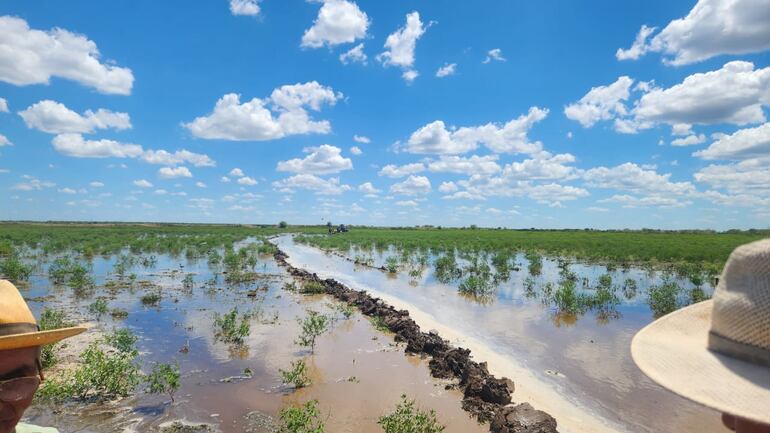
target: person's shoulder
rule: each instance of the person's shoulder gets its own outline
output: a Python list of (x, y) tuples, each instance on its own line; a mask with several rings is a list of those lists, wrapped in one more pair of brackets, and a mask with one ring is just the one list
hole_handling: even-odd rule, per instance
[(59, 433), (57, 429), (50, 427), (42, 427), (23, 423), (19, 423), (16, 427), (15, 433)]

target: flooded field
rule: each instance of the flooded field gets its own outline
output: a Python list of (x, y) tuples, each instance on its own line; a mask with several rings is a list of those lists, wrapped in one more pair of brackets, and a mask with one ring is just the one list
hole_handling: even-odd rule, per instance
[[(631, 266), (608, 270), (607, 266), (541, 257), (537, 272), (530, 272), (531, 261), (523, 253), (510, 257), (510, 278), (494, 281), (494, 288), (477, 296), (461, 292), (462, 279), (445, 280), (433, 265), (439, 256), (424, 252), (411, 255), (389, 248), (377, 250), (354, 247), (341, 253), (324, 251), (297, 243), (289, 236), (281, 236), (276, 242), (294, 266), (317, 272), (322, 278), (333, 278), (349, 286), (367, 290), (397, 306), (409, 309), (414, 317), (423, 316), (425, 324), (443, 328), (442, 334), (454, 332), (459, 345), (472, 348), (477, 357), (487, 356), (492, 372), (514, 378), (517, 384), (514, 402), (526, 395), (537, 400), (540, 408), (554, 415), (562, 428), (590, 431), (602, 428), (607, 431), (674, 432), (686, 431), (723, 432), (718, 413), (686, 401), (654, 384), (637, 369), (630, 357), (630, 340), (637, 331), (653, 320), (660, 305), (650, 303), (650, 292), (668, 284), (677, 285), (674, 305), (684, 305), (710, 296), (714, 286), (707, 280), (696, 286), (690, 279), (667, 272)], [(574, 279), (575, 297), (592, 296), (606, 284), (613, 297), (605, 303), (573, 307), (569, 304), (554, 302), (553, 294), (562, 288), (565, 278)], [(524, 390), (516, 373), (532, 373)], [(469, 267), (469, 261), (457, 257), (457, 268)], [(426, 266), (420, 266), (418, 255), (427, 255)], [(603, 426), (592, 425), (587, 418), (596, 418)], [(396, 272), (387, 271), (395, 261)], [(557, 392), (542, 392), (543, 387)]]
[[(53, 379), (87, 344), (117, 328), (128, 329), (137, 336), (138, 361), (146, 374), (159, 362), (178, 366), (181, 375), (173, 404), (168, 395), (148, 393), (141, 385), (134, 396), (101, 402), (87, 400), (64, 403), (37, 402), (27, 413), (26, 420), (35, 424), (57, 426), (61, 432), (92, 432), (159, 431), (173, 421), (182, 420), (194, 424), (206, 423), (223, 432), (278, 432), (280, 410), (315, 399), (327, 432), (381, 432), (377, 419), (395, 407), (403, 393), (424, 409), (434, 409), (448, 432), (488, 431), (460, 408), (460, 391), (445, 390), (446, 382), (431, 378), (425, 359), (406, 355), (387, 332), (378, 331), (366, 317), (352, 310), (345, 312), (326, 295), (303, 295), (284, 288), (293, 282), (268, 254), (257, 254), (252, 282), (226, 283), (222, 265), (208, 263), (206, 259), (189, 260), (178, 256), (145, 254), (125, 268), (121, 256), (95, 257), (87, 263), (94, 287), (82, 291), (50, 281), (49, 273), (59, 254), (35, 262), (35, 269), (28, 282), (19, 285), (37, 318), (45, 308), (64, 312), (71, 323), (89, 322), (90, 330), (60, 348), (60, 362), (47, 374)], [(234, 308), (249, 315), (250, 332), (239, 345), (228, 344), (215, 334), (215, 315), (224, 316)], [(327, 316), (332, 321), (328, 331), (319, 336), (313, 353), (294, 343), (300, 333), (299, 318), (306, 317), (311, 309)], [(304, 360), (310, 385), (299, 389), (282, 382), (280, 370), (288, 370), (298, 360)], [(97, 299), (105, 300), (109, 310), (97, 318), (93, 306)], [(158, 303), (145, 304), (147, 294), (160, 294)], [(113, 311), (126, 311), (126, 318), (112, 316)], [(116, 271), (126, 274), (121, 280)]]

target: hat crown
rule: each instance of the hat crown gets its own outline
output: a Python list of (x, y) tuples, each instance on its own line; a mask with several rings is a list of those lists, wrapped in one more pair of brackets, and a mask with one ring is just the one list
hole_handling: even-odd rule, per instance
[(723, 270), (720, 280), (714, 293), (711, 329), (711, 333), (739, 344), (762, 350), (770, 350), (770, 238), (740, 246), (732, 252)]
[(8, 281), (4, 280), (0, 280), (0, 324), (17, 324), (21, 323), (36, 324), (35, 318), (25, 301), (16, 287)]

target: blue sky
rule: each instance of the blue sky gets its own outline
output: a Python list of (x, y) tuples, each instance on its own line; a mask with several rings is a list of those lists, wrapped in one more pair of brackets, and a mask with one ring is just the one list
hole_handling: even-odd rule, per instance
[(468, 225), (553, 228), (767, 228), (770, 224), (770, 54), (770, 3), (754, 0), (708, 0), (676, 2), (550, 1), (535, 2), (223, 0), (202, 2), (142, 1), (107, 2), (5, 1), (0, 5), (0, 210), (0, 219), (161, 221), (243, 223), (311, 223), (340, 222), (379, 225)]

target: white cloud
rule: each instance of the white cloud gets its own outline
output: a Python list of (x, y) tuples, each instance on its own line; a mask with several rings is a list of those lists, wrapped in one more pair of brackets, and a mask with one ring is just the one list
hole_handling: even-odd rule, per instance
[(82, 158), (105, 158), (109, 157), (124, 158), (135, 158), (141, 156), (143, 152), (142, 146), (137, 144), (123, 143), (107, 139), (95, 140), (85, 140), (82, 135), (69, 133), (55, 136), (52, 141), (55, 150), (67, 156)]
[(0, 135), (0, 147), (7, 146), (12, 146), (13, 144), (5, 135), (1, 134)]
[(574, 178), (581, 172), (574, 167), (567, 165), (575, 162), (575, 157), (569, 153), (553, 155), (547, 152), (543, 152), (534, 158), (529, 159), (519, 162), (513, 162), (505, 166), (503, 172), (503, 176), (507, 178), (521, 180), (562, 180)]
[(46, 31), (30, 29), (25, 19), (3, 15), (0, 19), (0, 80), (19, 86), (34, 84), (48, 84), (52, 76), (73, 80), (83, 85), (91, 87), (102, 93), (126, 95), (130, 94), (134, 78), (130, 69), (116, 66), (108, 62), (101, 62), (99, 51), (95, 43), (84, 36), (60, 28), (56, 28)]
[(351, 153), (352, 154), (358, 156), (362, 155), (363, 153), (363, 151), (357, 146), (353, 146), (349, 149)]
[(419, 75), (419, 73), (415, 70), (409, 69), (402, 72), (402, 78), (409, 83), (413, 82)]
[(355, 2), (344, 0), (323, 0), (323, 4), (312, 27), (306, 30), (302, 38), (302, 47), (318, 48), (326, 45), (330, 47), (345, 43), (351, 43), (366, 36), (369, 20), (367, 14), (362, 11)]
[(670, 181), (671, 174), (659, 174), (653, 170), (647, 170), (633, 163), (625, 163), (614, 167), (597, 167), (585, 171), (583, 178), (589, 186), (633, 192), (639, 194), (662, 194), (689, 195), (695, 193), (695, 189), (691, 182), (674, 182)]
[(93, 188), (100, 188), (105, 186), (106, 185), (102, 182), (98, 181), (93, 181), (88, 184)]
[(156, 189), (154, 192), (155, 195), (164, 195), (168, 194), (168, 191), (164, 189)]
[(47, 181), (43, 181), (36, 178), (28, 175), (21, 176), (26, 181), (13, 185), (11, 188), (12, 190), (25, 191), (41, 190), (45, 188), (51, 188), (57, 185), (53, 182)]
[(238, 15), (255, 16), (260, 13), (259, 0), (230, 0), (230, 10), (233, 15)]
[(205, 154), (199, 154), (183, 149), (172, 153), (164, 150), (147, 150), (141, 155), (141, 159), (145, 162), (152, 164), (165, 165), (175, 165), (188, 163), (196, 167), (212, 167), (216, 165), (215, 161)]
[(366, 65), (368, 58), (364, 51), (364, 44), (360, 43), (354, 47), (344, 53), (340, 54), (339, 59), (343, 64), (358, 63)]
[(695, 135), (697, 134), (694, 134), (684, 137), (672, 140), (671, 145), (674, 146), (687, 146), (700, 144), (706, 141), (706, 136), (703, 134)]
[(215, 200), (208, 198), (192, 198), (188, 200), (188, 207), (199, 209), (205, 211), (212, 209), (215, 204)]
[(196, 187), (201, 188), (207, 188), (207, 186), (204, 182), (198, 181), (195, 184)]
[(417, 201), (411, 200), (403, 200), (401, 201), (396, 201), (395, 204), (396, 206), (407, 207), (417, 207), (418, 205)]
[(679, 136), (685, 136), (693, 134), (692, 129), (692, 125), (688, 124), (678, 123), (680, 124), (673, 124), (672, 127), (672, 135)]
[(450, 63), (452, 64), (445, 63), (444, 66), (440, 67), (437, 71), (435, 75), (436, 75), (436, 77), (442, 78), (447, 76), (454, 75), (456, 72), (456, 63)]
[(252, 186), (257, 184), (258, 182), (254, 179), (251, 177), (246, 176), (239, 178), (236, 182), (241, 185)]
[(229, 183), (231, 181), (229, 177), (225, 176), (222, 176), (220, 179), (221, 182), (225, 183)]
[(729, 160), (740, 160), (752, 158), (768, 158), (770, 161), (770, 123), (765, 123), (757, 127), (738, 130), (734, 134), (721, 136), (706, 149), (696, 152), (692, 155), (708, 160), (722, 159)]
[(76, 194), (77, 192), (77, 191), (71, 188), (66, 187), (58, 190), (60, 193), (67, 194)]
[(405, 181), (395, 184), (390, 187), (390, 192), (393, 194), (408, 195), (423, 195), (429, 193), (431, 190), (431, 184), (428, 178), (424, 176), (420, 176), (410, 175)]
[(690, 205), (692, 202), (688, 200), (684, 200), (674, 197), (668, 197), (657, 195), (646, 196), (641, 198), (625, 194), (621, 195), (614, 195), (607, 199), (597, 200), (601, 203), (619, 203), (625, 208), (651, 207), (674, 208), (684, 207)]
[(239, 168), (234, 168), (229, 172), (229, 176), (234, 177), (241, 177), (245, 176), (244, 172)]
[(415, 11), (406, 15), (406, 24), (388, 36), (384, 45), (386, 50), (377, 56), (377, 60), (381, 62), (385, 66), (397, 66), (404, 69), (403, 78), (408, 81), (412, 81), (417, 77), (418, 73), (412, 69), (415, 59), (415, 50), (417, 40), (424, 34), (426, 29), (420, 19), (419, 13)]
[(312, 191), (319, 195), (338, 195), (351, 189), (350, 185), (340, 184), (339, 178), (332, 178), (326, 179), (310, 174), (298, 174), (288, 178), (272, 182), (273, 187), (283, 192), (293, 192), (297, 189), (302, 189)]
[(438, 120), (424, 126), (412, 133), (405, 148), (407, 152), (425, 154), (460, 154), (476, 149), (481, 143), (494, 152), (499, 153), (524, 153), (533, 154), (542, 151), (542, 144), (538, 142), (529, 142), (527, 134), (530, 128), (547, 116), (549, 110), (531, 106), (528, 113), (510, 121), (502, 126), (492, 123), (480, 126), (463, 127), (449, 131), (443, 121)]
[(472, 200), (485, 201), (486, 199), (482, 194), (472, 193), (468, 191), (459, 191), (449, 195), (443, 196), (442, 195), (442, 199), (447, 200)]
[(627, 76), (621, 76), (611, 85), (594, 87), (577, 102), (569, 105), (565, 107), (564, 112), (567, 118), (577, 121), (584, 127), (590, 127), (600, 120), (608, 120), (620, 115), (625, 115), (627, 111), (623, 101), (626, 101), (630, 95), (630, 88), (634, 81)]
[(696, 181), (709, 184), (713, 188), (725, 189), (733, 194), (748, 194), (770, 198), (770, 164), (767, 159), (751, 158), (738, 163), (719, 165), (710, 165), (696, 172), (694, 175)]
[(43, 100), (30, 106), (26, 109), (18, 113), (22, 118), (27, 126), (41, 131), (54, 134), (67, 133), (92, 133), (96, 129), (104, 129), (113, 128), (117, 130), (131, 129), (131, 122), (128, 114), (99, 108), (96, 112), (88, 110), (82, 115), (71, 110), (61, 103), (50, 100)]
[(664, 62), (674, 65), (685, 65), (705, 60), (722, 54), (742, 54), (765, 51), (770, 48), (770, 28), (767, 24), (770, 20), (770, 4), (763, 0), (699, 0), (686, 17), (673, 20), (648, 42), (648, 38), (656, 30), (643, 25), (635, 42), (629, 50), (620, 50), (615, 54), (619, 60), (636, 59), (648, 52), (660, 52), (671, 57), (664, 58)]
[(8, 104), (6, 99), (0, 97), (0, 112), (4, 112), (5, 113), (9, 112)]
[(377, 194), (381, 192), (379, 189), (375, 188), (371, 182), (366, 182), (358, 186), (358, 190), (363, 193), (373, 195)]
[(277, 164), (277, 171), (314, 174), (329, 174), (351, 169), (353, 168), (352, 161), (348, 158), (344, 158), (341, 154), (341, 148), (325, 144), (318, 147), (309, 147), (302, 150), (309, 155), (302, 159), (293, 159), (286, 161), (282, 161)]
[(430, 162), (428, 165), (429, 170), (433, 172), (444, 172), (465, 174), (469, 175), (473, 174), (490, 175), (498, 172), (502, 169), (497, 163), (498, 157), (494, 155), (482, 156), (473, 155), (467, 158), (463, 157), (442, 155), (438, 160)]
[(458, 189), (457, 185), (453, 182), (450, 181), (446, 182), (442, 182), (438, 188), (439, 191), (443, 193), (449, 193), (457, 191)]
[(161, 178), (169, 179), (182, 177), (187, 178), (191, 178), (192, 174), (189, 169), (183, 166), (177, 167), (163, 167), (159, 169), (158, 174)]
[(609, 210), (608, 208), (592, 206), (588, 207), (587, 206), (586, 210), (592, 212), (608, 212)]
[(500, 48), (495, 48), (488, 51), (487, 56), (483, 62), (481, 62), (485, 64), (489, 63), (494, 60), (495, 61), (501, 61), (503, 62), (507, 60), (507, 59), (502, 56), (502, 52)]
[(354, 141), (360, 143), (364, 144), (368, 144), (371, 142), (370, 138), (369, 138), (365, 136), (354, 135), (353, 138)]
[(412, 163), (399, 166), (393, 164), (389, 164), (381, 168), (378, 174), (381, 176), (386, 176), (392, 178), (397, 178), (404, 177), (408, 175), (418, 173), (424, 171), (426, 168), (424, 164), (420, 163)]
[(666, 89), (656, 88), (642, 96), (633, 112), (637, 120), (676, 124), (706, 124), (729, 123), (741, 125), (766, 121), (761, 105), (770, 105), (770, 67), (756, 70), (751, 62), (734, 61), (726, 64), (719, 70), (690, 75), (681, 83)]
[(286, 85), (274, 90), (269, 98), (263, 99), (256, 98), (244, 103), (240, 103), (240, 95), (232, 93), (225, 95), (218, 100), (211, 115), (198, 117), (191, 122), (183, 124), (195, 137), (207, 139), (218, 139), (238, 141), (261, 141), (277, 139), (292, 135), (316, 133), (325, 134), (331, 132), (331, 125), (327, 120), (315, 121), (308, 115), (307, 108), (318, 112), (324, 104), (333, 105), (342, 97), (342, 93), (336, 93), (330, 88), (313, 81), (302, 84)]
[(153, 187), (153, 184), (148, 181), (144, 179), (134, 180), (133, 183), (134, 185), (141, 188), (149, 188)]

